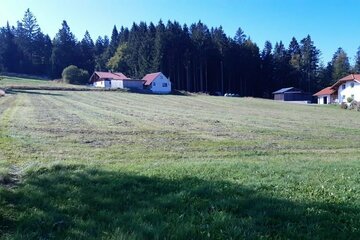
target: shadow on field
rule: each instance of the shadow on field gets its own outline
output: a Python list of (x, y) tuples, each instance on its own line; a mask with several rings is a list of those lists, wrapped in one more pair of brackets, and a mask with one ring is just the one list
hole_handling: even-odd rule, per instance
[(301, 204), (266, 196), (264, 192), (255, 191), (230, 182), (205, 181), (195, 178), (186, 178), (173, 180), (91, 169), (81, 166), (56, 166), (50, 169), (43, 169), (30, 173), (15, 190), (0, 190), (0, 212), (0, 233), (10, 238), (34, 239), (90, 239), (109, 239), (163, 239), (167, 238), (184, 239), (239, 239), (278, 238), (292, 239), (296, 238), (327, 239), (355, 239), (360, 233), (359, 210), (340, 205), (315, 203), (309, 204)]
[(7, 94), (15, 94), (15, 95), (19, 93), (24, 93), (34, 95), (38, 95), (55, 96), (64, 96), (63, 94), (55, 93), (46, 92), (42, 92), (31, 90), (11, 90), (7, 91)]

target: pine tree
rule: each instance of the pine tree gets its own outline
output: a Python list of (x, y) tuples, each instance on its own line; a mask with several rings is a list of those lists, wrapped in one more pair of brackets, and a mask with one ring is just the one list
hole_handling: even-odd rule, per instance
[(95, 67), (95, 46), (93, 41), (88, 31), (86, 31), (84, 37), (80, 43), (80, 61), (78, 65), (81, 68), (87, 70), (90, 74), (94, 71)]
[(243, 30), (239, 27), (236, 32), (234, 39), (235, 42), (240, 45), (244, 43), (245, 43), (246, 40), (246, 36)]
[(1, 71), (10, 72), (18, 72), (19, 68), (19, 50), (15, 42), (15, 37), (14, 33), (9, 24), (9, 22), (8, 21), (6, 27), (1, 28), (0, 31), (0, 56), (1, 60), (0, 65), (0, 69)]
[(359, 47), (356, 54), (355, 59), (355, 61), (354, 72), (359, 73), (360, 73), (360, 47)]
[(307, 37), (301, 40), (301, 44), (300, 48), (301, 52), (301, 73), (302, 77), (300, 85), (300, 87), (309, 92), (313, 92), (313, 90), (315, 83), (317, 72), (319, 60), (320, 51), (315, 47), (313, 42), (309, 34)]
[(332, 76), (333, 82), (334, 82), (347, 75), (350, 73), (350, 65), (349, 60), (346, 53), (345, 52), (342, 48), (338, 48), (338, 49), (335, 53), (332, 59)]
[(79, 50), (78, 46), (77, 41), (74, 35), (71, 31), (65, 19), (62, 24), (62, 27), (56, 35), (53, 41), (53, 47), (51, 59), (52, 67), (52, 77), (60, 77), (62, 72), (65, 67), (78, 64), (79, 54)]
[(273, 81), (273, 61), (272, 46), (271, 42), (267, 41), (266, 41), (264, 45), (264, 48), (261, 53), (261, 77), (263, 89), (262, 93), (262, 97), (270, 98), (271, 96), (272, 91), (276, 89), (275, 88)]

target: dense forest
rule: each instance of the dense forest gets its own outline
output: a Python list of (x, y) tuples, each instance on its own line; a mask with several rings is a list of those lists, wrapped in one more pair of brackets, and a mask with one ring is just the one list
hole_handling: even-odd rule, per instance
[(23, 19), (14, 26), (8, 24), (0, 29), (0, 72), (7, 72), (46, 76), (53, 78), (60, 78), (63, 69), (72, 64), (86, 70), (91, 74), (94, 70), (105, 71), (119, 71), (132, 78), (141, 78), (147, 73), (160, 71), (170, 78), (175, 89), (194, 92), (223, 93), (228, 92), (241, 94), (241, 96), (270, 97), (271, 92), (279, 88), (291, 86), (300, 88), (309, 92), (313, 92), (333, 83), (338, 79), (350, 73), (360, 71), (360, 47), (357, 53), (355, 65), (351, 66), (347, 55), (341, 47), (335, 52), (331, 61), (325, 65), (320, 62), (320, 54), (309, 34), (299, 41), (295, 38), (291, 39), (289, 46), (285, 46), (281, 40), (273, 44), (267, 40), (262, 50), (239, 27), (234, 37), (227, 36), (222, 27), (209, 28), (200, 21), (189, 26), (170, 21), (165, 23), (160, 20), (157, 24), (141, 22), (132, 24), (131, 28), (114, 26), (110, 38), (106, 36), (99, 36), (94, 43), (87, 30), (80, 41), (75, 37), (66, 21), (62, 22), (61, 27), (53, 40), (42, 32), (33, 13), (28, 9), (25, 13)]

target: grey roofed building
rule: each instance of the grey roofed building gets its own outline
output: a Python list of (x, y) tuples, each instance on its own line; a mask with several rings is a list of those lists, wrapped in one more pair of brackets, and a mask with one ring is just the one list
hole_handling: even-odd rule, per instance
[(274, 92), (273, 91), (274, 96), (274, 100), (285, 101), (304, 101), (311, 102), (312, 100), (312, 95), (309, 93), (304, 92), (300, 89), (293, 87), (288, 87), (286, 88), (282, 88)]

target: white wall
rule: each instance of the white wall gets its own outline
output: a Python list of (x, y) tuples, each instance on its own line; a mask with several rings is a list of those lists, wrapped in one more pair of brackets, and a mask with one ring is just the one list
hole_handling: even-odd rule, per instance
[[(161, 72), (152, 83), (150, 88), (152, 92), (157, 93), (170, 93), (171, 91), (171, 83)], [(164, 84), (168, 85), (165, 87), (162, 85)]]
[(111, 88), (117, 89), (119, 88), (123, 88), (123, 81), (121, 80), (113, 80), (112, 78), (111, 83)]
[(104, 86), (104, 81), (97, 81), (93, 83), (93, 86), (98, 87), (104, 87), (105, 85)]
[[(338, 98), (340, 103), (343, 102), (347, 102), (347, 98), (352, 96), (353, 94), (354, 96), (354, 100), (359, 101), (360, 101), (360, 83), (359, 83), (355, 81), (348, 81), (350, 82), (345, 82), (345, 83), (339, 86), (338, 93)], [(351, 87), (351, 83), (354, 83), (354, 87)], [(343, 89), (343, 87), (345, 84), (345, 89)]]
[(319, 96), (318, 97), (318, 104), (324, 104), (324, 97), (327, 97), (327, 104), (330, 104), (331, 102), (331, 96), (329, 95), (321, 95)]

